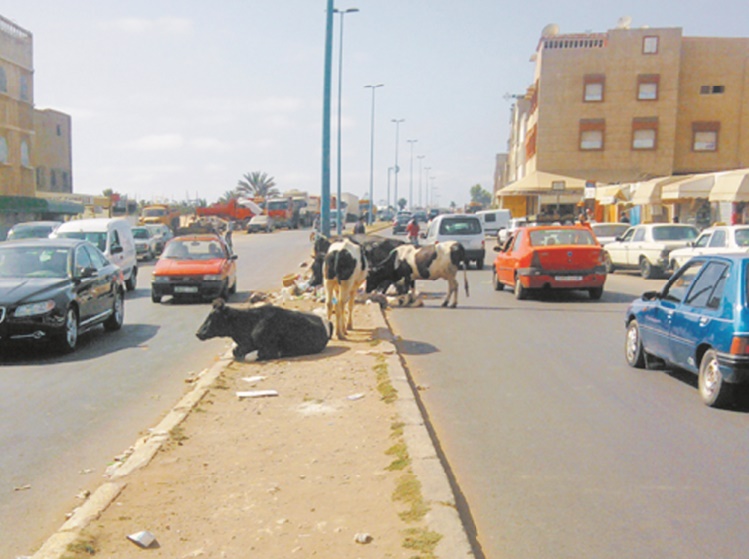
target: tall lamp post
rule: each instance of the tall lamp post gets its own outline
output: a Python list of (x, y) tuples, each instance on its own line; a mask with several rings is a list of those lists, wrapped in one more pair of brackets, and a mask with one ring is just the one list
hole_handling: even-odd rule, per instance
[(394, 205), (397, 209), (398, 205), (398, 177), (399, 169), (398, 165), (399, 137), (399, 125), (406, 120), (404, 119), (391, 119), (391, 122), (395, 123), (396, 127), (395, 157), (394, 170), (395, 175), (394, 182)]
[(389, 212), (391, 204), (390, 196), (391, 188), (391, 174), (394, 168), (389, 166), (388, 171), (387, 193), (387, 201), (386, 212)]
[(419, 176), (418, 195), (418, 199), (419, 207), (425, 208), (422, 202), (422, 165), (425, 155), (418, 155), (417, 158), (419, 161)]
[(425, 196), (425, 202), (428, 208), (430, 206), (429, 177), (429, 173), (431, 169), (431, 167), (425, 167), (424, 169), (426, 173), (425, 174), (426, 181)]
[(328, 0), (326, 10), (326, 29), (325, 38), (324, 71), (323, 111), (322, 158), (321, 199), (321, 213), (320, 232), (326, 237), (330, 235), (330, 124), (332, 57), (334, 0)]
[(341, 16), (340, 21), (339, 56), (338, 81), (338, 104), (337, 141), (337, 201), (336, 205), (337, 211), (337, 232), (339, 236), (342, 232), (342, 203), (341, 180), (341, 118), (342, 80), (343, 44), (344, 20), (345, 14), (358, 12), (358, 8), (351, 8), (344, 10), (333, 9)]
[(412, 211), (414, 207), (413, 202), (413, 154), (414, 144), (419, 141), (415, 139), (407, 140), (411, 147), (410, 152), (410, 167), (409, 190), (409, 207)]
[(382, 84), (377, 84), (375, 85), (365, 85), (364, 88), (371, 88), (372, 92), (371, 115), (371, 128), (370, 151), (370, 173), (369, 196), (369, 209), (367, 222), (370, 226), (373, 222), (373, 210), (374, 206), (373, 189), (373, 172), (374, 150), (374, 136), (375, 114), (375, 92), (377, 88), (385, 86)]

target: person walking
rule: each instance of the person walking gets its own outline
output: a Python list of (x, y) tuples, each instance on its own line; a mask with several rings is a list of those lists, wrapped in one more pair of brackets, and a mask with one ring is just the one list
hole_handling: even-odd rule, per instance
[(353, 232), (355, 234), (365, 234), (366, 232), (365, 221), (365, 216), (361, 216), (359, 221), (358, 221), (354, 227)]
[(229, 249), (230, 253), (233, 253), (233, 244), (232, 237), (234, 226), (234, 222), (230, 220), (227, 224), (226, 230), (224, 238), (226, 244)]
[(418, 246), (418, 238), (420, 229), (417, 220), (413, 217), (408, 223), (406, 229), (409, 241), (415, 246)]

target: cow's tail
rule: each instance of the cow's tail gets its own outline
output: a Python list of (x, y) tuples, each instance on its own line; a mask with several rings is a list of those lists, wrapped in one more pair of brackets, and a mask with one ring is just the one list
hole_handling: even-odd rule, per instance
[(450, 249), (450, 256), (452, 264), (457, 268), (460, 268), (462, 264), (464, 279), (464, 286), (466, 297), (470, 297), (469, 290), (469, 286), (467, 278), (467, 271), (469, 263), (466, 257), (466, 252), (464, 247), (460, 242), (456, 242)]
[(467, 275), (468, 261), (464, 259), (463, 265), (464, 285), (464, 286), (466, 297), (470, 297), (468, 280), (467, 279)]

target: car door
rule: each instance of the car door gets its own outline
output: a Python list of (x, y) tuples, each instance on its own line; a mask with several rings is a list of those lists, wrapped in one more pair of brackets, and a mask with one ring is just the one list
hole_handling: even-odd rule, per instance
[(696, 372), (700, 366), (696, 361), (696, 348), (702, 343), (709, 340), (714, 331), (721, 328), (721, 315), (725, 310), (722, 303), (725, 286), (730, 270), (730, 263), (722, 261), (709, 261), (702, 268), (681, 304), (674, 309), (670, 324), (669, 341), (671, 348), (672, 362), (681, 367)]
[(520, 252), (520, 248), (522, 244), (522, 240), (527, 232), (523, 229), (518, 229), (511, 241), (509, 247), (506, 251), (499, 253), (499, 260), (497, 268), (497, 275), (499, 280), (503, 283), (510, 285), (514, 285), (515, 281), (515, 270)]
[(636, 227), (631, 238), (631, 240), (626, 247), (626, 262), (628, 266), (639, 266), (640, 257), (643, 253), (644, 246), (646, 242), (646, 235), (647, 229), (644, 227)]
[(699, 273), (704, 263), (703, 261), (692, 261), (691, 263), (681, 268), (671, 279), (652, 302), (652, 306), (648, 307), (647, 312), (643, 312), (641, 318), (641, 326), (643, 345), (648, 352), (668, 361), (674, 361), (671, 342), (669, 338), (675, 313), (686, 296), (692, 283)]
[(105, 311), (99, 297), (101, 290), (101, 281), (86, 246), (81, 244), (75, 250), (73, 272), (75, 285), (76, 297), (78, 304), (79, 323), (84, 325), (100, 313)]
[(94, 289), (94, 295), (97, 300), (97, 313), (107, 312), (113, 308), (114, 300), (116, 293), (116, 282), (113, 277), (113, 273), (122, 273), (115, 267), (97, 250), (92, 246), (87, 246), (86, 249), (93, 266), (96, 270), (97, 276)]
[(631, 241), (635, 231), (634, 226), (625, 232), (617, 241), (607, 244), (605, 248), (613, 264), (618, 265), (625, 265), (627, 261), (626, 255), (627, 251), (627, 247)]

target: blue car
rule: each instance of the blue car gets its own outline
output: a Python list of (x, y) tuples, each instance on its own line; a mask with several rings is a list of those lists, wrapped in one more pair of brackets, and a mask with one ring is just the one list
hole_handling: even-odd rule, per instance
[(724, 407), (732, 403), (739, 384), (748, 382), (749, 376), (749, 255), (743, 254), (709, 255), (694, 257), (675, 273), (661, 290), (648, 292), (630, 304), (626, 313), (625, 357), (631, 367), (648, 368), (661, 362), (698, 374), (698, 385), (701, 398), (707, 406)]

